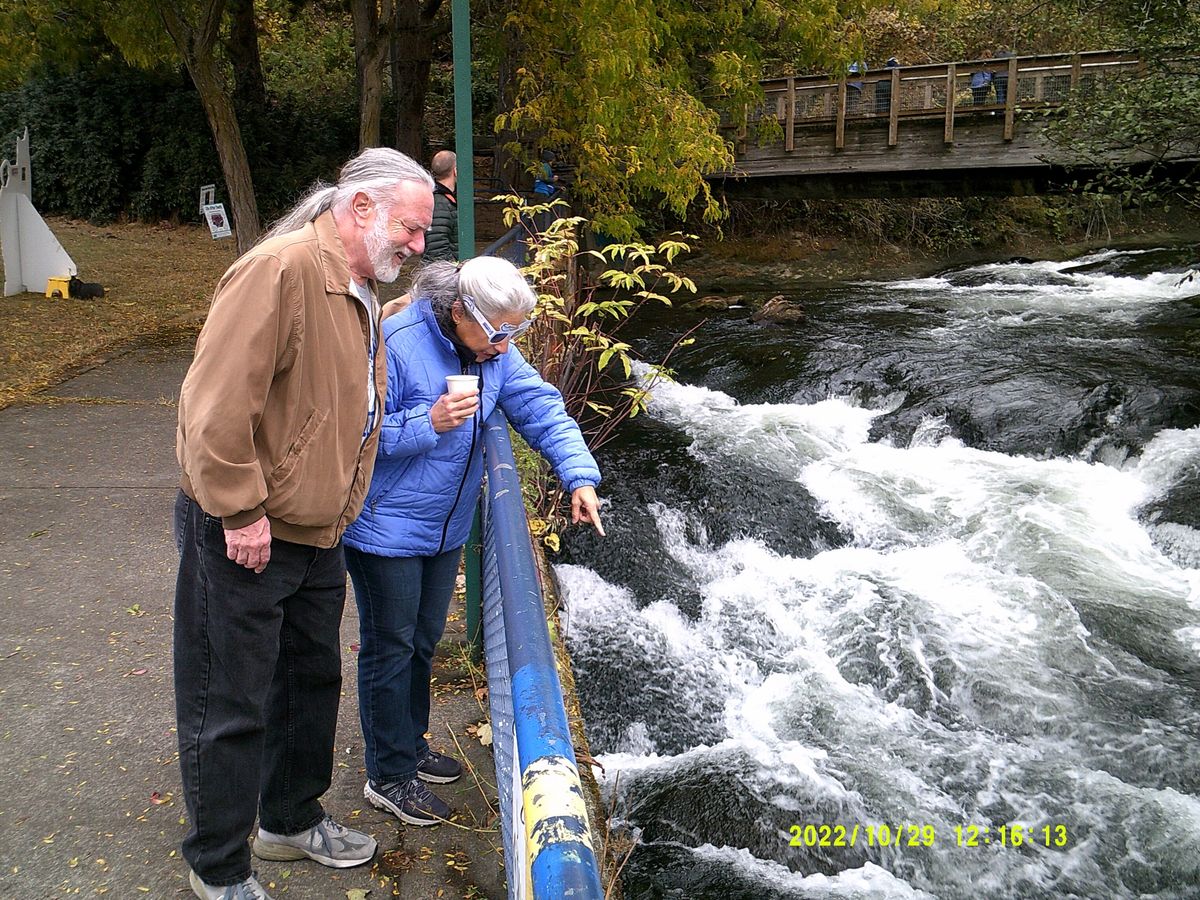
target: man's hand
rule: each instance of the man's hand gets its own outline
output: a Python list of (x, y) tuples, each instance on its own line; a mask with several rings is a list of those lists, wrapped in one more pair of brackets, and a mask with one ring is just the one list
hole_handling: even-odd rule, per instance
[(472, 394), (452, 396), (444, 393), (430, 409), (430, 419), (435, 432), (442, 433), (455, 429), (471, 418), (479, 408), (479, 394)]
[(271, 533), (268, 519), (264, 517), (246, 526), (236, 529), (225, 529), (225, 536), (228, 558), (243, 566), (253, 570), (257, 574), (261, 573), (269, 563), (271, 543)]
[(572, 494), (572, 523), (591, 522), (600, 536), (604, 538), (605, 534), (598, 512), (599, 502), (593, 486), (583, 486), (575, 490)]

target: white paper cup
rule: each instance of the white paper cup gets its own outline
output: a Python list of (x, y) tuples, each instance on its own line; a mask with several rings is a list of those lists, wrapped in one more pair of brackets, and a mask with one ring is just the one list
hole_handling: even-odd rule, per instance
[(470, 395), (478, 392), (478, 375), (458, 374), (446, 376), (447, 393), (453, 397)]

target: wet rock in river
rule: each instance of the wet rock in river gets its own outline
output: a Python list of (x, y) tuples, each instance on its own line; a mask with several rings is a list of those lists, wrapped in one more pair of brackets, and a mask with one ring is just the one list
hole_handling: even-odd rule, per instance
[(740, 303), (741, 297), (734, 295), (708, 295), (690, 301), (683, 305), (685, 309), (694, 310), (726, 310)]
[(799, 324), (805, 321), (806, 315), (802, 305), (798, 301), (792, 300), (782, 295), (776, 295), (768, 300), (763, 306), (752, 315), (752, 322), (766, 322), (776, 324)]

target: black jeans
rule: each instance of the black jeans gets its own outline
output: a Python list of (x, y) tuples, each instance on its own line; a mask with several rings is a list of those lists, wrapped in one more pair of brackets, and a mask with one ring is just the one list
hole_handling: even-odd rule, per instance
[(294, 834), (312, 827), (325, 816), (319, 799), (331, 784), (335, 730), (341, 683), (339, 627), (344, 606), (346, 575), (342, 545), (327, 550), (273, 539), (269, 564), (260, 575), (228, 559), (221, 520), (210, 516), (181, 492), (176, 502), (175, 520), (180, 556), (175, 609), (174, 638), (175, 689), (181, 773), (190, 826), (182, 848), (186, 859), (202, 881), (214, 886), (235, 884), (251, 875), (248, 839), (258, 813), (261, 827), (278, 834)]
[(431, 557), (385, 557), (346, 547), (346, 557), (359, 611), (361, 644), (358, 663), (359, 703), (368, 777), (379, 784), (412, 780), (429, 745), (424, 736), (429, 724), (432, 659), (444, 630), (462, 551), (461, 547)]

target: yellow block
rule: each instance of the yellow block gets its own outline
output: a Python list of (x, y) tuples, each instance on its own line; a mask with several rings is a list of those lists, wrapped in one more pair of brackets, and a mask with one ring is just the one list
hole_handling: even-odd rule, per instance
[(51, 277), (48, 280), (45, 295), (48, 298), (60, 298), (64, 299), (69, 297), (69, 276)]
[(531, 897), (533, 881), (532, 874), (533, 863), (541, 851), (551, 844), (582, 842), (595, 852), (577, 768), (563, 756), (547, 756), (534, 761), (527, 766), (522, 776), (522, 796), (526, 837), (525, 850), (526, 883)]

